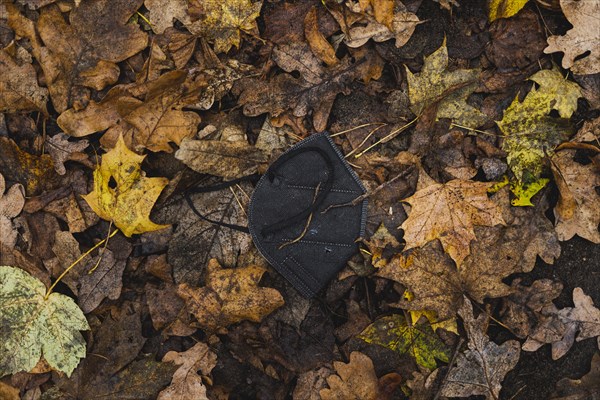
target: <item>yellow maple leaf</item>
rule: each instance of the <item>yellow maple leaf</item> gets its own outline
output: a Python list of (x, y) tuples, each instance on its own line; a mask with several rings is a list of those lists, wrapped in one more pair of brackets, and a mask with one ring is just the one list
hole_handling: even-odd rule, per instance
[(178, 291), (178, 295), (183, 298), (189, 310), (196, 318), (202, 328), (213, 331), (244, 320), (259, 322), (267, 315), (284, 304), (283, 296), (275, 289), (259, 287), (258, 283), (266, 269), (262, 267), (253, 265), (240, 268), (233, 268), (223, 269), (216, 259), (211, 259), (207, 267), (206, 287), (197, 288), (191, 287), (186, 284), (180, 284)]
[(240, 41), (240, 31), (254, 34), (259, 32), (255, 20), (259, 16), (262, 5), (262, 1), (253, 3), (249, 0), (230, 0), (226, 1), (212, 0), (207, 0), (201, 3), (204, 11), (203, 18), (186, 27), (194, 34), (204, 36), (210, 41), (214, 42), (214, 51), (217, 53), (227, 53), (232, 46), (239, 47)]
[(488, 183), (462, 180), (453, 180), (444, 184), (434, 183), (418, 191), (413, 195), (403, 201), (409, 204), (411, 208), (407, 219), (401, 226), (405, 233), (406, 250), (413, 248), (420, 247), (433, 240), (439, 239), (444, 249), (460, 267), (463, 261), (470, 253), (470, 242), (475, 239), (474, 225), (492, 226), (505, 223), (502, 217), (500, 208), (487, 198), (487, 190), (492, 184)]
[(511, 17), (515, 15), (524, 7), (528, 0), (491, 0), (489, 6), (489, 21), (492, 22), (499, 18), (507, 18)]
[(142, 170), (140, 165), (145, 156), (139, 155), (128, 149), (122, 137), (119, 137), (115, 147), (102, 156), (102, 162), (94, 172), (94, 190), (83, 197), (94, 211), (102, 218), (113, 222), (128, 238), (132, 235), (160, 229), (166, 226), (153, 223), (149, 218), (150, 212), (156, 200), (168, 182), (166, 178), (147, 178)]

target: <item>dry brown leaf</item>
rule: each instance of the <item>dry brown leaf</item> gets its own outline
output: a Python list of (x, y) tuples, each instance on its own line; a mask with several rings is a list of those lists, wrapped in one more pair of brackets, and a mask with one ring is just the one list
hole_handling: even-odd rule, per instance
[(560, 5), (564, 14), (573, 27), (564, 36), (550, 36), (548, 39), (548, 47), (544, 48), (544, 53), (563, 52), (562, 66), (567, 69), (570, 68), (573, 73), (581, 75), (590, 74), (594, 74), (600, 72), (600, 42), (599, 38), (600, 26), (600, 20), (597, 15), (600, 15), (600, 2), (596, 1), (578, 0), (560, 0)]
[(335, 50), (319, 30), (317, 12), (317, 8), (313, 6), (306, 15), (304, 21), (304, 31), (306, 39), (314, 55), (329, 66), (336, 65), (339, 61), (335, 54)]
[(51, 202), (43, 210), (68, 223), (69, 232), (76, 233), (82, 232), (91, 226), (95, 225), (100, 220), (98, 216), (85, 201), (80, 195), (85, 194), (85, 190), (82, 194), (80, 191), (73, 190), (69, 195)]
[(378, 379), (375, 373), (373, 363), (369, 357), (359, 352), (351, 352), (349, 363), (345, 363), (337, 361), (334, 362), (334, 367), (338, 374), (327, 377), (328, 389), (321, 389), (319, 392), (322, 400), (379, 400), (379, 388)]
[(245, 141), (194, 140), (185, 138), (180, 144), (180, 147), (174, 156), (196, 172), (214, 175), (230, 179), (236, 178), (256, 172), (258, 167), (262, 164), (266, 163), (268, 159), (268, 154)]
[(35, 111), (40, 111), (47, 115), (46, 103), (48, 99), (48, 90), (39, 86), (38, 83), (35, 68), (30, 64), (26, 63), (20, 64), (15, 60), (4, 50), (0, 50), (0, 65), (2, 65), (3, 82), (0, 85), (0, 112)]
[(397, 253), (400, 247), (400, 244), (394, 235), (393, 236), (382, 222), (375, 233), (367, 240), (363, 241), (368, 248), (371, 254), (371, 262), (374, 267), (381, 268), (386, 266), (391, 255), (390, 253)]
[[(55, 279), (59, 276), (75, 261), (81, 256), (81, 252), (79, 248), (79, 244), (71, 232), (65, 231), (55, 231), (54, 242), (52, 246), (52, 250), (56, 257), (48, 260), (44, 260), (44, 265)], [(78, 295), (79, 289), (79, 279), (86, 271), (82, 268), (74, 268), (61, 280), (73, 291), (74, 295)]]
[(180, 352), (170, 351), (162, 359), (163, 362), (170, 362), (180, 366), (175, 372), (170, 386), (160, 392), (158, 396), (157, 400), (208, 400), (206, 393), (206, 388), (203, 383), (202, 378), (198, 373), (199, 372), (203, 375), (208, 375), (216, 365), (217, 361), (217, 355), (211, 351), (206, 344), (199, 342), (186, 351)]
[(158, 331), (162, 331), (162, 335), (184, 336), (188, 336), (194, 333), (196, 330), (189, 325), (189, 313), (186, 311), (185, 304), (181, 298), (176, 295), (177, 288), (175, 284), (168, 283), (161, 287), (157, 287), (147, 283), (145, 287), (146, 298), (150, 315), (154, 329)]
[(0, 252), (12, 250), (16, 244), (18, 233), (11, 220), (19, 215), (21, 212), (25, 203), (25, 192), (23, 186), (20, 184), (16, 184), (12, 186), (6, 192), (6, 184), (3, 176), (0, 172)]
[(19, 390), (5, 383), (1, 382), (0, 383), (0, 398), (4, 400), (19, 400), (21, 399)]
[(197, 288), (191, 287), (186, 284), (180, 284), (178, 294), (186, 302), (188, 309), (196, 318), (200, 326), (205, 330), (214, 331), (220, 328), (225, 328), (230, 325), (243, 320), (250, 320), (259, 323), (264, 317), (283, 305), (284, 301), (280, 293), (276, 289), (259, 287), (258, 282), (267, 269), (252, 265), (244, 267), (223, 269), (216, 259), (211, 259), (207, 267), (206, 287)]
[(316, 370), (312, 370), (302, 373), (298, 377), (297, 382), (293, 392), (292, 397), (295, 400), (322, 400), (319, 391), (327, 387), (326, 379), (334, 373), (329, 366), (324, 366)]
[(557, 382), (556, 387), (556, 391), (551, 400), (590, 400), (597, 399), (600, 394), (600, 353), (595, 353), (591, 362), (590, 371), (585, 375), (579, 379), (574, 379), (564, 378)]
[(75, 161), (83, 161), (87, 160), (87, 155), (81, 152), (89, 146), (87, 140), (80, 140), (76, 142), (68, 142), (68, 136), (61, 132), (46, 139), (46, 148), (48, 153), (53, 158), (55, 170), (59, 175), (63, 175), (66, 173), (66, 169), (64, 165), (65, 162), (70, 160)]
[(434, 183), (417, 191), (413, 196), (403, 200), (411, 206), (408, 215), (408, 219), (400, 226), (405, 232), (406, 249), (418, 247), (439, 238), (445, 250), (460, 268), (463, 261), (470, 253), (469, 245), (475, 238), (474, 226), (492, 226), (500, 224), (505, 224), (498, 206), (487, 198), (487, 189), (491, 186), (489, 183), (459, 180), (453, 180), (444, 184)]
[[(600, 173), (594, 163), (583, 165), (574, 160), (575, 150), (561, 150), (551, 159), (558, 171), (559, 187), (561, 191), (560, 198), (562, 202), (555, 208), (556, 224), (556, 231), (560, 241), (568, 240), (577, 235), (595, 243), (600, 243), (600, 233), (598, 229), (600, 222), (600, 196), (595, 188), (600, 186)], [(565, 213), (565, 210), (560, 208), (571, 197), (575, 203), (575, 208), (571, 209), (571, 213)]]
[(144, 0), (144, 5), (149, 11), (148, 19), (149, 19), (151, 28), (155, 33), (162, 34), (168, 28), (172, 27), (176, 19), (185, 25), (186, 25), (192, 22), (188, 13), (188, 1), (184, 0)]
[(498, 399), (501, 388), (501, 384), (506, 374), (515, 367), (519, 359), (520, 351), (520, 343), (515, 340), (510, 340), (498, 345), (490, 340), (485, 333), (487, 325), (487, 316), (484, 312), (475, 320), (473, 313), (473, 307), (470, 301), (465, 297), (460, 313), (469, 338), (467, 350), (459, 354), (456, 361), (457, 365), (449, 371), (441, 391), (442, 396), (455, 397), (466, 397), (474, 395), (480, 395), (485, 396), (487, 400)]

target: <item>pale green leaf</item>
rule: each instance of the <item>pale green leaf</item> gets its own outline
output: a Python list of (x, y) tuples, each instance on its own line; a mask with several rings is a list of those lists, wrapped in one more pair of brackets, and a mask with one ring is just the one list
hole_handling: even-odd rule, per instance
[(42, 356), (52, 368), (65, 373), (69, 376), (86, 353), (85, 341), (79, 331), (90, 329), (87, 320), (73, 299), (58, 293), (53, 293), (45, 300), (46, 289), (43, 283), (26, 272), (16, 267), (0, 266), (0, 376), (33, 369)]

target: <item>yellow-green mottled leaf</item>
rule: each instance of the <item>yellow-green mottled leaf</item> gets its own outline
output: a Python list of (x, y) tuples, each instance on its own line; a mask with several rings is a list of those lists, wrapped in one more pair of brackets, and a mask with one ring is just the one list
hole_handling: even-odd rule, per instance
[(461, 125), (474, 128), (478, 127), (487, 121), (488, 117), (475, 108), (465, 102), (477, 87), (476, 83), (481, 72), (477, 69), (460, 69), (452, 71), (447, 71), (448, 63), (448, 52), (445, 42), (440, 48), (425, 58), (423, 67), (419, 74), (414, 74), (407, 68), (407, 77), (409, 89), (410, 108), (417, 116), (426, 108), (437, 103), (437, 118), (448, 118)]
[(499, 18), (508, 18), (516, 14), (524, 7), (528, 0), (491, 0), (489, 7), (489, 21), (492, 22)]
[(540, 92), (548, 93), (553, 99), (552, 109), (557, 110), (562, 118), (570, 118), (577, 108), (577, 99), (583, 96), (579, 85), (564, 78), (558, 68), (555, 67), (551, 70), (541, 70), (528, 78), (540, 85)]
[(86, 353), (85, 341), (79, 331), (90, 329), (82, 312), (72, 299), (59, 293), (53, 293), (45, 300), (46, 289), (43, 283), (26, 272), (16, 267), (0, 266), (0, 328), (0, 376), (33, 369), (42, 356), (52, 368), (64, 372), (69, 376)]
[(547, 185), (550, 179), (544, 178), (540, 178), (532, 182), (525, 184), (520, 182), (516, 182), (511, 185), (511, 191), (516, 197), (510, 201), (513, 206), (533, 206), (533, 203), (531, 202), (531, 198)]
[(403, 315), (396, 314), (390, 316), (384, 317), (376, 321), (363, 330), (358, 337), (368, 343), (380, 345), (403, 354), (408, 353), (415, 359), (418, 364), (432, 370), (436, 368), (436, 359), (445, 362), (449, 362), (450, 350), (440, 339), (434, 332), (430, 324), (424, 319), (420, 320), (424, 322), (409, 325)]

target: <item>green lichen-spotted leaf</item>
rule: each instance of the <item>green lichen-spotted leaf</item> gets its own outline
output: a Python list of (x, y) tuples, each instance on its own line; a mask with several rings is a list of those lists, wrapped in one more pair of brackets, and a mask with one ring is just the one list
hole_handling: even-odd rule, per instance
[(417, 116), (426, 108), (437, 103), (437, 118), (448, 118), (453, 119), (455, 123), (465, 126), (475, 128), (486, 122), (489, 118), (480, 111), (466, 103), (467, 98), (472, 94), (476, 87), (476, 83), (481, 72), (477, 69), (460, 69), (452, 71), (447, 71), (448, 63), (448, 52), (445, 42), (440, 48), (425, 58), (423, 67), (419, 74), (414, 74), (407, 68), (407, 77), (409, 89), (410, 108)]
[(43, 283), (26, 272), (16, 267), (0, 266), (0, 376), (33, 369), (42, 356), (52, 368), (64, 372), (69, 376), (86, 353), (85, 342), (79, 330), (89, 330), (89, 326), (82, 312), (72, 299), (59, 293), (53, 293), (45, 300), (46, 289)]
[(420, 365), (432, 370), (436, 368), (436, 358), (444, 362), (449, 362), (450, 350), (440, 339), (434, 332), (429, 323), (424, 317), (417, 324), (408, 324), (404, 316), (395, 313), (394, 315), (383, 317), (367, 327), (358, 337), (366, 342), (383, 346), (402, 354), (409, 353), (416, 361)]
[(580, 86), (577, 83), (566, 80), (556, 66), (551, 70), (541, 70), (528, 78), (540, 85), (540, 91), (550, 94), (553, 100), (552, 109), (557, 110), (562, 118), (570, 118), (577, 108), (577, 102), (578, 98), (583, 96)]
[(528, 184), (523, 184), (519, 182), (513, 182), (510, 187), (511, 191), (516, 197), (510, 201), (513, 206), (533, 206), (533, 203), (531, 202), (531, 198), (547, 185), (550, 179), (544, 178), (540, 178), (535, 180)]

